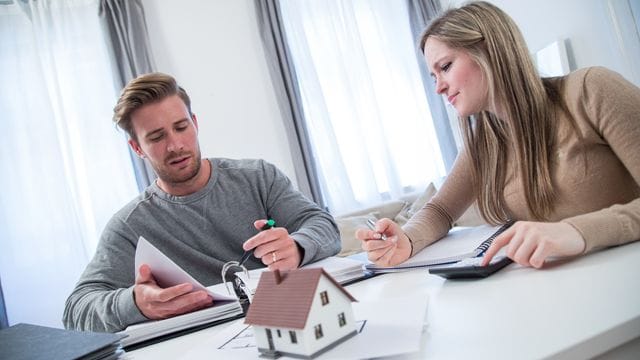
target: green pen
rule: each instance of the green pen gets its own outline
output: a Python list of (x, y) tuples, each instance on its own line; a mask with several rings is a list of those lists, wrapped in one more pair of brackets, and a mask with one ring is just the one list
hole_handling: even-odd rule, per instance
[[(272, 219), (268, 219), (266, 223), (261, 227), (261, 231), (267, 230), (272, 228), (275, 227), (275, 221)], [(239, 265), (243, 265), (253, 253), (253, 248), (252, 250), (246, 251), (244, 253), (239, 262)]]

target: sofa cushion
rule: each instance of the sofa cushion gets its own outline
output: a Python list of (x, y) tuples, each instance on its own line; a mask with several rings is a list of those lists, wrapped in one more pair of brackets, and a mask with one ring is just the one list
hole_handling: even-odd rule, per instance
[(348, 256), (363, 251), (362, 249), (360, 240), (356, 239), (355, 233), (358, 228), (367, 228), (367, 221), (370, 219), (376, 222), (379, 218), (379, 212), (373, 212), (366, 214), (341, 217), (336, 218), (340, 233), (342, 245), (341, 251), (336, 256)]
[(397, 223), (402, 226), (419, 210), (434, 196), (437, 191), (433, 183), (430, 183), (425, 190), (414, 201), (403, 208), (393, 219)]
[(406, 206), (407, 206), (408, 202), (401, 200), (391, 200), (378, 205), (366, 208), (345, 214), (338, 216), (337, 219), (345, 217), (357, 216), (362, 215), (367, 215), (374, 212), (377, 213), (378, 218), (387, 218), (394, 219), (397, 214)]

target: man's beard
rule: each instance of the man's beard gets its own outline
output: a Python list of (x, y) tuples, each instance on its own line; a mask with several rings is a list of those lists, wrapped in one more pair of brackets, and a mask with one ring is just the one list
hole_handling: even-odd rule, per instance
[(180, 172), (172, 171), (169, 162), (173, 159), (179, 158), (188, 155), (192, 155), (189, 153), (182, 153), (169, 156), (164, 162), (162, 166), (154, 169), (161, 180), (165, 183), (175, 185), (187, 182), (196, 177), (201, 168), (200, 150), (197, 150), (195, 156), (190, 156), (188, 167), (190, 170), (187, 172)]

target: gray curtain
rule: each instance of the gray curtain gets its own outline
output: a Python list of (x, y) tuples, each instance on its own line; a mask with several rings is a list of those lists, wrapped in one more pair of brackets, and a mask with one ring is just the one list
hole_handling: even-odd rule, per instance
[(0, 329), (2, 329), (8, 327), (8, 320), (3, 296), (1, 280), (0, 281)]
[(322, 207), (326, 208), (326, 203), (323, 199), (307, 130), (305, 124), (301, 101), (294, 68), (291, 62), (291, 57), (286, 42), (278, 1), (268, 0), (257, 0), (255, 4), (257, 19), (274, 88), (283, 118), (288, 140), (292, 155), (299, 190)]
[[(107, 40), (110, 50), (112, 62), (115, 70), (114, 77), (116, 88), (121, 89), (131, 80), (140, 75), (154, 71), (155, 66), (152, 58), (143, 6), (141, 0), (100, 0), (99, 15), (107, 36)], [(138, 187), (141, 192), (154, 181), (156, 176), (150, 164), (136, 155), (130, 148), (129, 153), (133, 164)]]
[(436, 93), (434, 84), (428, 73), (424, 56), (421, 52), (419, 46), (419, 37), (426, 26), (440, 11), (440, 2), (437, 0), (408, 0), (409, 15), (412, 33), (416, 43), (416, 55), (418, 59), (419, 66), (423, 80), (424, 87), (431, 111), (435, 129), (437, 134), (443, 159), (447, 172), (450, 170), (457, 155), (457, 149), (449, 121), (445, 106), (440, 95)]

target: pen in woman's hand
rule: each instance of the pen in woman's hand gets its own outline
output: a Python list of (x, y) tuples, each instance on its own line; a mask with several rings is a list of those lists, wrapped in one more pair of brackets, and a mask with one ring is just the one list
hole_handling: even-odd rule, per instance
[[(270, 229), (274, 227), (275, 227), (275, 222), (272, 218), (266, 221), (266, 222), (261, 228), (260, 230), (262, 231)], [(253, 254), (253, 249), (251, 250), (245, 251), (239, 262), (239, 265), (243, 265), (243, 263), (247, 261), (249, 257)]]
[[(367, 219), (367, 224), (370, 229), (377, 232), (376, 228), (375, 227), (375, 221), (371, 219)], [(381, 235), (381, 239), (386, 241), (387, 239), (386, 235), (382, 233), (378, 233)]]

